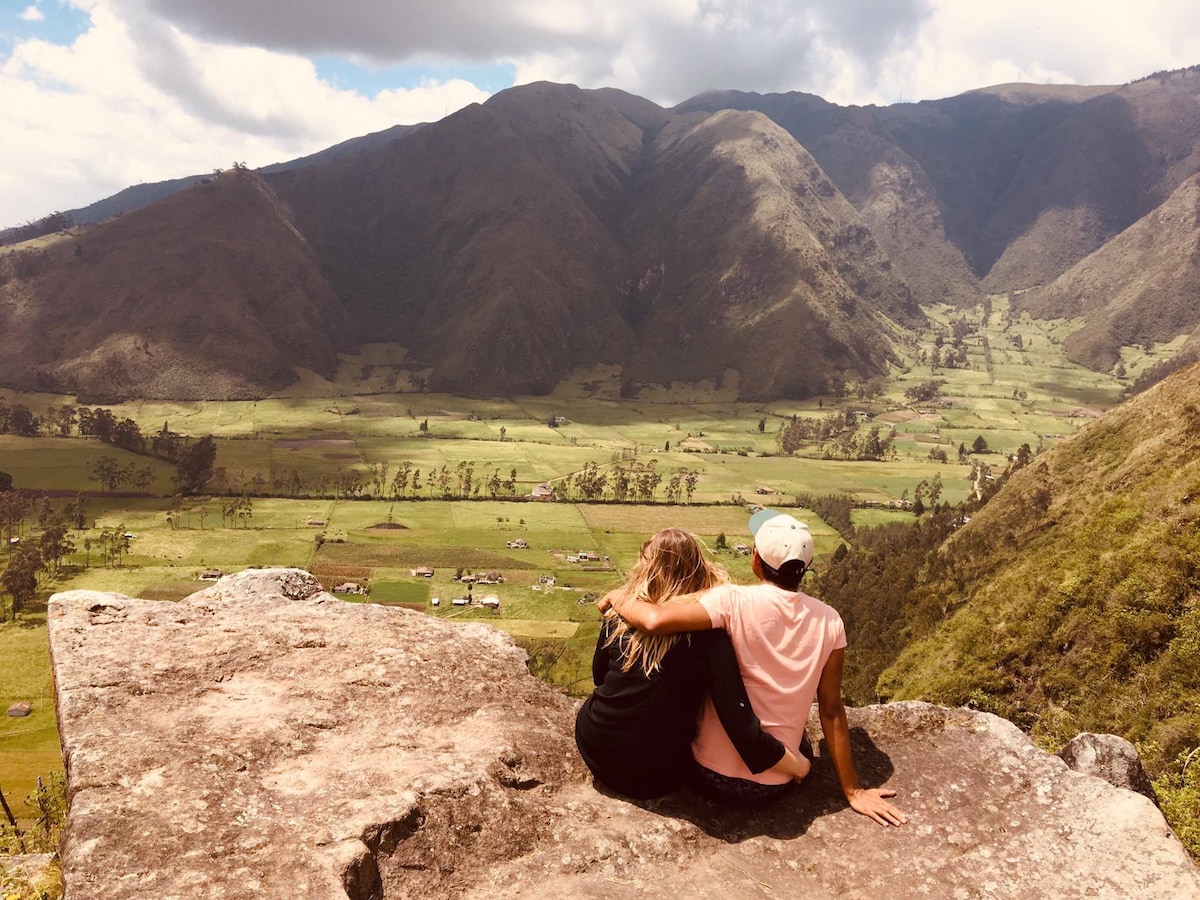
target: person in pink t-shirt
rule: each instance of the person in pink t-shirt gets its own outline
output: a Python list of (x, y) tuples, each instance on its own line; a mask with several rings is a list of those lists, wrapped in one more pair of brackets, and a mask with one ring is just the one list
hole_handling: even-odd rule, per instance
[[(652, 635), (722, 628), (730, 635), (749, 698), (765, 730), (787, 747), (801, 749), (809, 711), (815, 696), (827, 745), (842, 788), (851, 808), (883, 825), (903, 825), (908, 819), (889, 800), (894, 790), (861, 787), (854, 767), (841, 688), (846, 639), (842, 620), (834, 609), (798, 589), (815, 553), (808, 527), (789, 515), (763, 509), (750, 518), (750, 528), (755, 540), (751, 567), (760, 581), (757, 585), (722, 585), (657, 606), (616, 591), (601, 600), (602, 609), (611, 604), (629, 624)], [(692, 750), (699, 769), (699, 788), (719, 800), (754, 804), (772, 801), (787, 791), (790, 779), (776, 772), (752, 773), (741, 760), (718, 720), (710, 702), (706, 702)]]

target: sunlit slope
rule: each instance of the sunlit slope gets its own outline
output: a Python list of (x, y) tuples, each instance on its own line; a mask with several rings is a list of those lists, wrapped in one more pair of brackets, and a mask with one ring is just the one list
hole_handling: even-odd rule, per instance
[[(933, 522), (924, 525), (924, 536), (897, 542), (871, 559), (850, 557), (832, 581), (849, 587), (848, 621), (857, 622), (862, 642), (881, 664), (876, 690), (888, 699), (919, 698), (951, 704), (969, 703), (1004, 714), (1053, 743), (1083, 731), (1116, 732), (1138, 741), (1154, 763), (1200, 741), (1200, 529), (1200, 367), (1191, 367), (1114, 410), (1017, 471), (997, 494), (948, 539), (932, 544)], [(894, 633), (899, 654), (889, 666), (880, 633)]]

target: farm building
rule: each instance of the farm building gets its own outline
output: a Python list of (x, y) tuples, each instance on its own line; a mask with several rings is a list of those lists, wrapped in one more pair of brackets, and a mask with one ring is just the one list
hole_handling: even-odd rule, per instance
[(498, 597), (494, 595), (488, 595), (479, 600), (480, 605), (494, 609), (499, 609), (500, 605), (500, 601)]
[(503, 584), (505, 580), (503, 575), (497, 571), (488, 572), (476, 575), (475, 583), (482, 584)]
[(415, 569), (411, 570), (411, 574), (415, 577), (433, 578), (435, 571), (432, 567), (423, 566)]
[(223, 577), (225, 573), (219, 569), (205, 569), (199, 576), (199, 580), (212, 581), (216, 581)]
[(366, 588), (354, 582), (346, 582), (337, 586), (333, 589), (333, 593), (352, 594), (360, 594), (364, 595), (369, 592)]
[(25, 717), (31, 714), (32, 710), (31, 704), (27, 701), (21, 701), (13, 704), (8, 708), (7, 713), (8, 717)]
[(463, 597), (457, 597), (452, 599), (452, 606), (467, 606), (471, 602), (469, 598)]
[(752, 548), (748, 545), (744, 543), (738, 543), (734, 545), (733, 550), (740, 555), (750, 555)]
[(526, 539), (518, 539), (506, 542), (506, 547), (509, 549), (528, 549), (528, 545)]
[(530, 495), (531, 499), (545, 501), (556, 500), (557, 498), (555, 489), (549, 483), (542, 483), (533, 488)]
[(326, 520), (318, 518), (308, 518), (306, 521), (306, 526), (323, 527), (327, 524)]

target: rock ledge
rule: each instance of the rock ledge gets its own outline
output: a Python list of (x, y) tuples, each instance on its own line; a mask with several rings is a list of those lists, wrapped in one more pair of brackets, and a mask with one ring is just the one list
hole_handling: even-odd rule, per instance
[(50, 636), (70, 797), (68, 833), (62, 859), (67, 898), (274, 898), (645, 897), (663, 893), (705, 898), (930, 896), (935, 897), (1200, 897), (1200, 876), (1149, 799), (1068, 769), (1001, 718), (911, 702), (849, 711), (863, 781), (895, 787), (911, 824), (885, 830), (846, 809), (830, 766), (820, 761), (804, 787), (768, 812), (727, 811), (685, 794), (639, 805), (596, 791), (573, 748), (571, 700), (527, 675), (523, 651), (487, 625), (458, 626), (415, 612), (339, 602), (298, 570), (256, 570), (227, 578), (177, 604), (91, 592), (67, 592), (51, 598)]

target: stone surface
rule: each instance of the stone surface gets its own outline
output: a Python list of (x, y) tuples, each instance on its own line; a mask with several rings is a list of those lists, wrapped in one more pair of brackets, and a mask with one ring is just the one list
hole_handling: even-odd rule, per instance
[(1130, 742), (1116, 735), (1105, 734), (1081, 733), (1074, 738), (1057, 754), (1072, 770), (1102, 778), (1113, 786), (1137, 792), (1157, 803), (1156, 795), (1135, 748)]
[(911, 702), (850, 711), (852, 737), (864, 782), (896, 788), (910, 825), (884, 829), (847, 809), (829, 763), (819, 759), (807, 784), (767, 812), (727, 811), (686, 793), (638, 804), (597, 791), (573, 749), (573, 702), (527, 675), (523, 652), (488, 625), (453, 625), (417, 612), (338, 602), (296, 570), (263, 570), (230, 577), (176, 605), (89, 592), (58, 594), (50, 605), (50, 634), (71, 803), (63, 866), (68, 899), (234, 897), (324, 898), (577, 897), (789, 897), (1199, 897), (1200, 877), (1152, 802), (1073, 771), (996, 716)]

